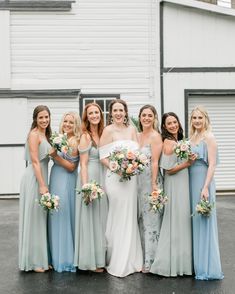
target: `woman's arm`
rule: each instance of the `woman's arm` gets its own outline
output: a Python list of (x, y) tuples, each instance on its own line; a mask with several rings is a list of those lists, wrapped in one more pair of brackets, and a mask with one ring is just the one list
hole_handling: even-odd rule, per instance
[[(80, 172), (82, 185), (83, 185), (88, 182), (88, 167), (89, 155), (89, 151), (88, 149), (91, 143), (91, 138), (87, 134), (83, 134), (81, 137), (79, 148), (80, 152), (80, 162), (81, 170)], [(82, 150), (88, 150), (83, 152)]]
[[(69, 172), (73, 172), (77, 167), (77, 163), (70, 162), (70, 161), (63, 158), (58, 155), (56, 150), (53, 148), (50, 149), (49, 154), (57, 163), (58, 164), (63, 167)], [(74, 156), (78, 155), (78, 150), (77, 152), (78, 147), (78, 143), (76, 139), (73, 139), (73, 140), (69, 142), (71, 148), (72, 146), (73, 150), (77, 150), (71, 154)]]
[(215, 138), (212, 133), (208, 135), (207, 135), (205, 139), (206, 145), (207, 143), (208, 153), (208, 164), (209, 164), (205, 181), (201, 193), (201, 198), (209, 199), (208, 198), (209, 196), (209, 192), (208, 188), (212, 179), (213, 178), (216, 166), (217, 148), (217, 146)]
[(159, 160), (162, 150), (162, 142), (161, 135), (157, 133), (153, 136), (151, 144), (151, 152), (152, 156), (151, 161), (152, 177), (151, 178), (152, 189), (153, 191), (158, 190), (157, 180), (159, 168)]
[[(172, 175), (184, 169), (189, 167), (193, 163), (196, 158), (196, 155), (191, 157), (188, 160), (177, 165), (171, 169), (167, 170), (166, 171), (167, 174)], [(175, 142), (172, 140), (165, 139), (164, 141), (163, 148), (165, 154), (167, 155), (171, 155), (173, 154), (173, 150), (175, 145)]]
[[(106, 127), (103, 131), (102, 135), (100, 139), (100, 147), (101, 147), (108, 144), (112, 143), (112, 130), (109, 125), (108, 127)], [(108, 157), (106, 158), (104, 158), (100, 160), (103, 165), (109, 169), (110, 168), (109, 165), (109, 161)]]
[(29, 146), (29, 150), (33, 168), (34, 169), (34, 173), (38, 182), (39, 186), (39, 193), (41, 194), (45, 194), (47, 191), (48, 193), (48, 188), (46, 184), (45, 183), (44, 178), (43, 178), (40, 164), (38, 150), (39, 144), (41, 143), (40, 140), (39, 136), (36, 131), (31, 131), (29, 135), (28, 142)]
[(63, 158), (58, 155), (56, 150), (54, 148), (51, 148), (50, 152), (49, 150), (49, 154), (57, 163), (58, 164), (63, 167), (69, 172), (73, 172), (76, 169), (77, 165), (77, 164), (71, 162)]

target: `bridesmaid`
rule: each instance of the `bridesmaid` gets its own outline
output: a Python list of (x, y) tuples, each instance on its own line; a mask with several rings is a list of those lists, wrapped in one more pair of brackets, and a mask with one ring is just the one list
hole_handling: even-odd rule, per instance
[(183, 139), (183, 130), (176, 114), (172, 112), (163, 114), (161, 126), (163, 141), (163, 151), (160, 163), (160, 165), (164, 170), (165, 174), (164, 181), (164, 193), (168, 196), (169, 200), (165, 207), (157, 250), (155, 258), (151, 268), (149, 271), (163, 276), (192, 275), (192, 253), (191, 230), (190, 204), (189, 193), (189, 189), (188, 168), (192, 161), (191, 160), (179, 160), (173, 152), (173, 149), (178, 140)]
[(149, 212), (149, 203), (147, 198), (150, 193), (159, 189), (162, 183), (162, 179), (158, 164), (162, 148), (162, 139), (158, 129), (158, 116), (155, 107), (151, 105), (145, 105), (140, 109), (139, 116), (139, 124), (141, 132), (138, 134), (140, 146), (140, 151), (150, 158), (151, 158), (151, 164), (147, 167), (143, 173), (138, 176), (139, 219), (139, 223), (140, 233), (144, 258), (143, 268), (142, 272), (149, 272), (152, 263), (154, 259), (160, 232), (161, 222), (162, 216), (158, 213)]
[(43, 272), (49, 269), (48, 262), (47, 231), (47, 212), (42, 209), (35, 200), (40, 198), (40, 195), (44, 194), (49, 191), (47, 186), (48, 168), (48, 153), (50, 148), (49, 139), (51, 135), (50, 118), (50, 112), (47, 106), (39, 105), (34, 109), (32, 126), (29, 133), (25, 147), (25, 160), (29, 163), (26, 169), (21, 182), (20, 193), (19, 242), (19, 269), (25, 271)]
[[(209, 117), (205, 109), (199, 106), (192, 111), (190, 119), (190, 132), (192, 149), (198, 156), (196, 161), (190, 168), (190, 190), (192, 207), (193, 213), (198, 202), (203, 198), (208, 200), (211, 202), (215, 202), (216, 198), (216, 191), (214, 179), (213, 177), (217, 161), (217, 146), (215, 138), (211, 130)], [(217, 221), (215, 207), (210, 217), (204, 217), (199, 215), (193, 216), (193, 253), (195, 278), (199, 280), (204, 280), (223, 279), (223, 275), (221, 265), (218, 238)]]
[(60, 133), (67, 133), (68, 141), (72, 151), (67, 153), (53, 151), (50, 154), (54, 161), (54, 165), (52, 167), (50, 178), (50, 192), (59, 196), (60, 198), (60, 207), (59, 211), (49, 215), (48, 228), (49, 242), (53, 269), (58, 272), (65, 272), (63, 271), (75, 272), (76, 270), (73, 264), (74, 254), (74, 233), (75, 211), (75, 190), (77, 175), (77, 165), (79, 160), (78, 151), (78, 145), (80, 134), (80, 119), (77, 113), (73, 112), (64, 113), (60, 126)]
[[(81, 196), (77, 196), (76, 201), (76, 211), (75, 234), (75, 248), (74, 265), (83, 270), (90, 270), (102, 273), (105, 266), (105, 256), (106, 252), (105, 239), (105, 231), (107, 211), (107, 199), (104, 195), (100, 200), (96, 200), (87, 206), (84, 204)], [(86, 183), (93, 180), (101, 184), (102, 178), (102, 167), (99, 158), (99, 154), (98, 147), (100, 138), (104, 127), (104, 123), (102, 111), (99, 105), (95, 103), (90, 103), (85, 106), (82, 119), (82, 129), (83, 133), (81, 139), (79, 147), (80, 157), (80, 165), (81, 181), (78, 179), (78, 190)]]

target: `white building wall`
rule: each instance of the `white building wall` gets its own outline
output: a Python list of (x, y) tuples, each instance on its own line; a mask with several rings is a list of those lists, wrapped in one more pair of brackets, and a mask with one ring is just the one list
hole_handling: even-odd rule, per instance
[[(179, 0), (178, 3), (164, 3), (163, 23), (164, 57), (163, 89), (164, 97), (164, 112), (173, 111), (178, 114), (185, 129), (188, 118), (185, 116), (188, 110), (185, 98), (185, 90), (200, 90), (199, 98), (187, 101), (191, 109), (198, 101), (211, 111), (211, 115), (212, 126), (217, 139), (221, 161), (216, 173), (217, 190), (234, 190), (234, 166), (235, 162), (233, 149), (234, 143), (233, 139), (235, 126), (234, 121), (232, 118), (234, 112), (231, 112), (235, 104), (234, 96), (228, 93), (235, 93), (235, 57), (233, 48), (235, 48), (235, 39), (234, 35), (235, 27), (235, 15), (233, 10), (227, 15), (218, 8), (213, 12), (201, 9), (203, 4), (209, 10), (209, 6), (203, 3), (198, 8), (198, 3), (191, 1), (190, 6), (192, 7), (187, 7), (184, 0)], [(207, 91), (213, 94), (202, 94)], [(222, 89), (224, 94), (218, 95)], [(231, 122), (226, 121), (228, 116)], [(214, 5), (210, 5), (214, 10)], [(178, 2), (173, 0), (169, 2)], [(184, 6), (181, 5), (183, 1)]]
[(11, 12), (11, 44), (12, 66), (12, 89), (75, 88), (81, 89), (83, 94), (114, 93), (120, 93), (122, 98), (130, 102), (144, 103), (151, 102), (160, 107), (159, 73), (156, 69), (156, 61), (158, 43), (157, 36), (158, 23), (156, 17), (158, 10), (158, 5), (152, 0), (117, 0), (78, 0), (70, 12), (53, 13), (37, 12)]
[(184, 102), (185, 92), (184, 94), (185, 89), (211, 89), (215, 90), (228, 89), (235, 89), (235, 73), (169, 73), (164, 75), (164, 112), (174, 111), (178, 114), (183, 125), (185, 121), (185, 100)]
[(164, 67), (204, 67), (235, 66), (235, 56), (234, 52), (235, 44), (235, 16), (224, 15), (201, 10), (184, 7), (180, 5), (168, 4), (164, 4)]
[(9, 11), (0, 11), (0, 70), (0, 88), (10, 88), (10, 81), (11, 83), (10, 76), (11, 78), (10, 71), (10, 21), (10, 15)]

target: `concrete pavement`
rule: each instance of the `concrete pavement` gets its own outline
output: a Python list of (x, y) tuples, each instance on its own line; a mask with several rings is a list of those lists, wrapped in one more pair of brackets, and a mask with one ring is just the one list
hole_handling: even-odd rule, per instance
[(78, 273), (57, 273), (52, 271), (42, 274), (31, 272), (27, 273), (19, 271), (17, 267), (18, 261), (18, 208), (19, 202), (17, 199), (7, 200), (0, 199), (0, 263), (1, 267), (0, 272), (0, 294), (52, 293), (54, 294), (61, 293), (65, 294), (69, 293), (84, 294), (102, 293), (115, 294), (136, 294), (140, 293), (175, 294), (231, 294), (235, 293), (235, 196), (222, 196), (217, 198), (217, 207), (220, 247), (222, 266), (225, 277), (223, 281), (197, 281), (192, 277), (165, 278), (150, 274), (145, 274), (137, 273), (121, 279), (112, 276), (106, 273), (76, 272)]

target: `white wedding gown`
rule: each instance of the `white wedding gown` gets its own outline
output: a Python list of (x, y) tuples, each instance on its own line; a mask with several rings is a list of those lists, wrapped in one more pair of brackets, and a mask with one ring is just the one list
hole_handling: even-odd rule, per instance
[[(112, 275), (119, 277), (124, 277), (132, 273), (142, 271), (143, 259), (140, 237), (137, 219), (137, 180), (136, 176), (132, 177), (130, 181), (123, 182), (119, 182), (120, 176), (111, 172), (110, 170), (107, 170), (105, 181), (105, 190), (107, 194), (109, 202), (109, 207), (106, 230), (107, 252), (107, 271)], [(137, 142), (130, 140), (117, 140), (100, 148), (100, 159), (107, 158), (116, 147), (121, 146), (130, 150), (135, 150), (139, 148)]]

